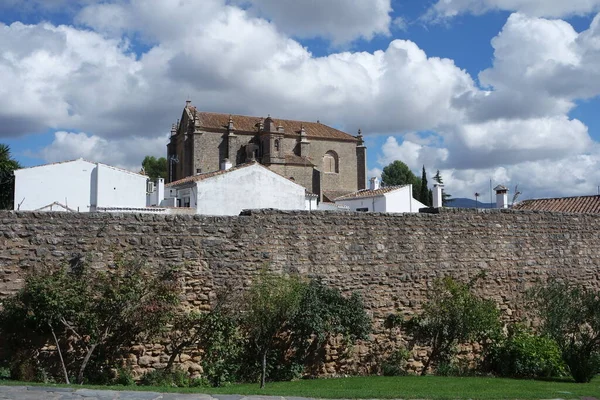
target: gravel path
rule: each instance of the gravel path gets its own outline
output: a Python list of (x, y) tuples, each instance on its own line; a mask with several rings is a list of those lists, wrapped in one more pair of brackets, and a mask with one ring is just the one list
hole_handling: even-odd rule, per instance
[(132, 391), (99, 390), (85, 389), (66, 388), (33, 386), (0, 386), (0, 399), (37, 400), (111, 400), (115, 399), (128, 400), (313, 400), (299, 397), (259, 396), (221, 395), (191, 394), (163, 393), (154, 392)]

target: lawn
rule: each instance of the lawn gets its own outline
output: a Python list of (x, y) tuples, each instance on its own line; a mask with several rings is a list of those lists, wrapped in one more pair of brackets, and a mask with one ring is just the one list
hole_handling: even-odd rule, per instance
[[(263, 391), (256, 384), (233, 385), (222, 388), (191, 388), (133, 387), (115, 386), (111, 387), (83, 386), (90, 388), (99, 388), (123, 390), (144, 390), (164, 392), (223, 394), (295, 396), (321, 398), (368, 399), (380, 398), (425, 399), (547, 399), (593, 397), (600, 398), (600, 376), (587, 384), (578, 384), (566, 381), (541, 381), (492, 378), (467, 378), (426, 376), (386, 377), (373, 376), (332, 379), (300, 380), (302, 381), (268, 383)], [(23, 384), (15, 381), (10, 384)]]

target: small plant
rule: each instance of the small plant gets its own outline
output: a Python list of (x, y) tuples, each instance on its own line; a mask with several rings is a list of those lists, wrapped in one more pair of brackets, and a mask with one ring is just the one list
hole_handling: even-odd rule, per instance
[(119, 385), (128, 386), (135, 386), (136, 384), (135, 379), (134, 379), (132, 370), (129, 368), (123, 367), (119, 367), (116, 372), (117, 374), (115, 381), (115, 384)]
[(392, 353), (381, 365), (381, 371), (382, 375), (387, 376), (403, 376), (407, 375), (406, 366), (411, 353), (407, 349), (401, 348)]
[(168, 371), (163, 369), (161, 370), (154, 370), (143, 375), (140, 384), (146, 386), (171, 387), (189, 387), (191, 381), (187, 372), (179, 370)]
[(565, 375), (566, 371), (565, 365), (561, 357), (561, 352), (557, 344), (553, 339), (546, 336), (540, 336), (519, 326), (513, 326), (511, 329), (507, 338), (501, 341), (491, 349), (487, 357), (491, 366), (492, 371), (501, 376), (505, 377), (528, 378), (542, 378), (557, 377)]

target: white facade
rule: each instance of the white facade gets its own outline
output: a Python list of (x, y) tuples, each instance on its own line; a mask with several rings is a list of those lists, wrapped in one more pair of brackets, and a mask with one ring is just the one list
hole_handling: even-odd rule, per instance
[(397, 213), (418, 213), (420, 208), (426, 208), (427, 206), (412, 197), (412, 184), (399, 187), (388, 187), (375, 190), (363, 190), (347, 196), (335, 200), (335, 204), (349, 207), (350, 211), (376, 212)]
[[(22, 210), (69, 210), (83, 212), (94, 211), (98, 208), (115, 207), (142, 208), (146, 206), (146, 180), (145, 176), (99, 163), (90, 162), (82, 159), (21, 169), (15, 171), (15, 209)], [(65, 207), (47, 207), (52, 204), (61, 205)]]
[(169, 189), (177, 189), (177, 207), (190, 207), (196, 210), (196, 214), (213, 215), (239, 215), (243, 209), (261, 209), (268, 208), (284, 210), (304, 210), (314, 204), (312, 200), (307, 200), (305, 188), (257, 163), (254, 163), (211, 174), (206, 174), (184, 179), (169, 185)]

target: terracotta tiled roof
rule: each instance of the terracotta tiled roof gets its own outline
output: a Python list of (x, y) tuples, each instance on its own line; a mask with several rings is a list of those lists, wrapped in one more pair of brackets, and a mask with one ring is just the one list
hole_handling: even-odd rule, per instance
[(591, 196), (585, 196), (573, 197), (540, 199), (524, 200), (513, 206), (513, 209), (518, 210), (526, 210), (549, 211), (575, 213), (600, 213), (600, 196), (596, 195)]
[(400, 186), (392, 186), (384, 187), (374, 190), (366, 189), (355, 192), (337, 198), (334, 200), (345, 200), (357, 198), (374, 197), (378, 197), (390, 192), (391, 192), (405, 187), (409, 185), (404, 185)]
[[(204, 180), (216, 176), (225, 174), (244, 168), (254, 165), (257, 165), (279, 176), (292, 182), (297, 185), (301, 186), (296, 182), (292, 179), (288, 178), (281, 174), (266, 167), (255, 161), (251, 161), (251, 162), (243, 164), (230, 168), (226, 170), (219, 170), (207, 173), (191, 176), (166, 184), (165, 187), (171, 187), (192, 182), (196, 182)], [(312, 193), (305, 189), (306, 194), (312, 194)]]
[(253, 165), (258, 164), (257, 162), (248, 162), (250, 163), (241, 164), (237, 166), (230, 168), (226, 170), (219, 170), (215, 171), (191, 176), (166, 184), (165, 187), (170, 187), (179, 185), (187, 183), (201, 181), (215, 176), (222, 175), (228, 173)]
[(323, 201), (325, 202), (334, 203), (335, 199), (340, 197), (345, 196), (351, 193), (355, 193), (353, 191), (343, 190), (324, 190), (323, 193)]
[[(283, 126), (285, 134), (299, 135), (302, 126), (308, 138), (317, 138), (334, 139), (350, 141), (358, 141), (355, 137), (349, 134), (318, 122), (307, 122), (291, 120), (277, 119), (273, 119), (275, 126)], [(230, 115), (226, 114), (206, 112), (199, 112), (192, 106), (188, 106), (188, 110), (192, 113), (196, 111), (196, 118), (198, 119), (200, 129), (211, 131), (226, 131), (228, 124)], [(259, 117), (236, 115), (231, 115), (236, 132), (258, 132), (258, 125), (261, 120), (264, 121), (264, 118)]]

